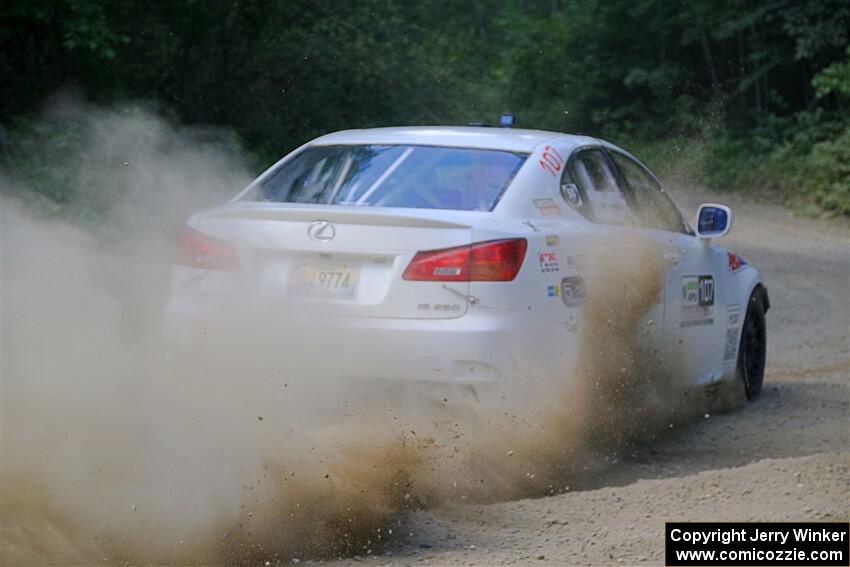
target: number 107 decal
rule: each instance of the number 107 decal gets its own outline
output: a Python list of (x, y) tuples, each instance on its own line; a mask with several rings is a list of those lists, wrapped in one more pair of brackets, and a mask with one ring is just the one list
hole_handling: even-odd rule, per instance
[(688, 306), (710, 306), (714, 305), (715, 297), (715, 282), (713, 276), (709, 275), (704, 275), (700, 276), (687, 276), (682, 278), (682, 295), (683, 305)]
[(544, 149), (541, 160), (539, 162), (542, 169), (557, 177), (564, 164), (564, 160), (558, 151), (552, 147), (547, 145)]

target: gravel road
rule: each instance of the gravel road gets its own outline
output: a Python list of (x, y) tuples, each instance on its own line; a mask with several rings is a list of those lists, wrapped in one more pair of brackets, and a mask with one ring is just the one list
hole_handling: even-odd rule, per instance
[[(709, 414), (686, 426), (671, 430), (667, 437), (633, 450), (591, 478), (579, 479), (571, 490), (560, 495), (488, 505), (417, 511), (400, 519), (399, 532), (406, 534), (399, 543), (379, 556), (351, 558), (334, 564), (417, 565), (662, 565), (664, 521), (850, 520), (850, 258), (850, 232), (846, 223), (795, 218), (781, 206), (721, 196), (714, 198), (733, 206), (737, 225), (722, 243), (762, 269), (768, 283), (772, 305), (768, 318), (768, 367), (764, 392), (759, 400), (718, 415)], [(693, 208), (693, 198), (678, 199)]]
[[(4, 314), (7, 327), (4, 366), (3, 417), (16, 427), (3, 429), (3, 518), (0, 522), (0, 564), (17, 564), (154, 564), (163, 556), (174, 564), (216, 562), (258, 565), (291, 561), (288, 553), (271, 554), (260, 544), (324, 543), (340, 530), (335, 521), (369, 518), (370, 510), (398, 510), (394, 501), (373, 500), (389, 488), (391, 495), (418, 461), (394, 445), (370, 445), (372, 434), (394, 430), (387, 412), (363, 432), (346, 421), (346, 430), (322, 430), (327, 436), (288, 429), (282, 445), (279, 427), (310, 417), (309, 425), (321, 429), (323, 414), (300, 398), (327, 397), (328, 392), (307, 382), (280, 382), (280, 371), (243, 370), (244, 358), (222, 356), (213, 372), (201, 356), (200, 372), (162, 372), (112, 331), (123, 303), (87, 270), (69, 270), (71, 264), (108, 266), (123, 274), (124, 263), (103, 262), (77, 232), (22, 222), (17, 237), (26, 247), (4, 265), (21, 280), (4, 279), (5, 293), (16, 297)], [(760, 268), (767, 280), (772, 306), (768, 316), (768, 367), (764, 391), (756, 402), (670, 424), (658, 436), (616, 452), (579, 458), (563, 484), (570, 488), (557, 495), (483, 505), (457, 499), (436, 500), (454, 503), (405, 512), (392, 519), (392, 541), (374, 555), (321, 563), (333, 565), (662, 565), (664, 521), (850, 520), (850, 223), (795, 218), (782, 206), (710, 195), (699, 200), (726, 202), (736, 211), (736, 225), (723, 244)], [(342, 442), (347, 451), (333, 466), (321, 464)], [(68, 297), (48, 293), (61, 276)], [(246, 387), (232, 376), (267, 376)], [(306, 454), (304, 469), (273, 466), (291, 461), (296, 468)], [(141, 384), (155, 385), (139, 402)], [(296, 507), (278, 509), (275, 497)], [(677, 199), (694, 211), (693, 198)], [(373, 526), (355, 526), (370, 537)], [(32, 264), (30, 258), (62, 259)], [(419, 445), (406, 446), (418, 458)], [(269, 453), (279, 458), (266, 466)], [(56, 271), (42, 276), (45, 265)]]

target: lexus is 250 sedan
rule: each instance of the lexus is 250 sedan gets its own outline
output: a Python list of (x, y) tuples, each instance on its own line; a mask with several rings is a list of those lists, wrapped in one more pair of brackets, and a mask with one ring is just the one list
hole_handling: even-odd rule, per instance
[(168, 340), (181, 342), (231, 324), (235, 312), (260, 336), (270, 334), (277, 353), (317, 376), (425, 381), (468, 385), (521, 379), (530, 366), (557, 374), (576, 356), (587, 295), (586, 264), (592, 262), (597, 242), (637, 237), (656, 246), (663, 272), (656, 303), (646, 316), (656, 323), (642, 329), (645, 339), (658, 346), (679, 345), (678, 371), (692, 385), (707, 386), (726, 380), (743, 380), (748, 398), (760, 393), (765, 365), (765, 313), (770, 305), (762, 275), (741, 257), (713, 243), (732, 227), (732, 211), (719, 204), (702, 204), (692, 227), (649, 169), (629, 153), (600, 139), (545, 131), (480, 127), (394, 127), (336, 132), (315, 139), (281, 159), (224, 206), (193, 215), (178, 236), (170, 299), (165, 311), (164, 328)]

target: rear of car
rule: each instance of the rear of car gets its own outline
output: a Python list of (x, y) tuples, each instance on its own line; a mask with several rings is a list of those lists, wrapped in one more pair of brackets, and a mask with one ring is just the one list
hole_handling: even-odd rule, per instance
[(288, 363), (316, 375), (471, 383), (498, 380), (526, 371), (540, 344), (539, 322), (528, 309), (519, 307), (525, 300), (480, 304), (481, 286), (501, 286), (499, 297), (521, 298), (537, 282), (527, 266), (529, 238), (540, 238), (521, 219), (492, 212), (523, 170), (530, 153), (525, 151), (400, 143), (329, 143), (310, 145), (285, 158), (228, 205), (193, 216), (178, 237), (171, 298), (166, 310), (165, 332), (172, 341), (195, 340), (218, 333), (249, 337), (274, 335), (276, 354)]

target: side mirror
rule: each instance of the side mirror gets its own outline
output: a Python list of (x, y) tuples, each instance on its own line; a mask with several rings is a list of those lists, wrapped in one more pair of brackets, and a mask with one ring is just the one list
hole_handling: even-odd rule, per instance
[(730, 208), (719, 204), (706, 203), (701, 205), (698, 210), (696, 231), (699, 238), (706, 239), (718, 238), (723, 236), (728, 233), (732, 225), (732, 212)]

